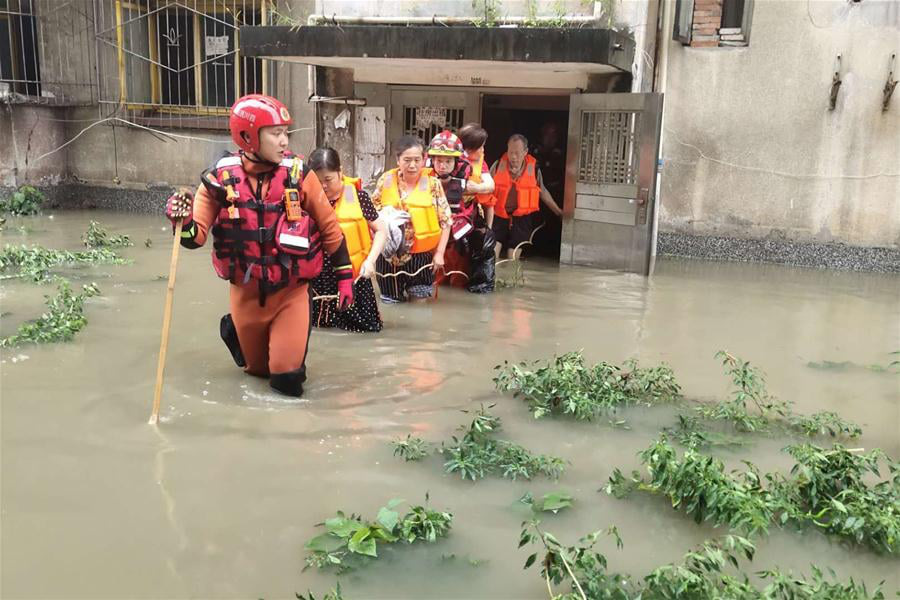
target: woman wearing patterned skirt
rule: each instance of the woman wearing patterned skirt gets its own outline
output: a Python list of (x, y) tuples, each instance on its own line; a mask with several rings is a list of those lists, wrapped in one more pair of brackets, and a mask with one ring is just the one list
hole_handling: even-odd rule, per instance
[(372, 196), (373, 205), (381, 212), (389, 209), (395, 217), (399, 215), (407, 221), (403, 228), (403, 239), (396, 252), (387, 258), (380, 256), (377, 262), (378, 278), (382, 301), (392, 303), (412, 299), (428, 298), (434, 296), (434, 273), (444, 268), (446, 246), (449, 241), (452, 218), (442, 185), (438, 179), (424, 172), (424, 147), (421, 141), (411, 136), (404, 136), (395, 142), (394, 149), (398, 167), (381, 175)]
[[(386, 229), (367, 193), (361, 189), (361, 180), (343, 176), (339, 154), (331, 148), (318, 148), (309, 157), (309, 166), (316, 174), (324, 189), (326, 196), (334, 209), (345, 238), (354, 273), (354, 302), (345, 312), (338, 311), (335, 298), (315, 299), (312, 304), (311, 324), (318, 327), (335, 327), (353, 332), (379, 332), (383, 325), (379, 312), (371, 278), (376, 272), (376, 257), (380, 255), (385, 243)], [(319, 296), (337, 296), (337, 281), (330, 267), (330, 257), (325, 253), (323, 272), (311, 282), (313, 299)]]

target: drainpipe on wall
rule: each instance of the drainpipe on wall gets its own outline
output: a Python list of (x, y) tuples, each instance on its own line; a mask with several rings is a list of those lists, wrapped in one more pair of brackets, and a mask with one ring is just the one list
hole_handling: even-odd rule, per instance
[[(672, 0), (658, 0), (659, 8), (657, 31), (657, 42), (655, 54), (655, 71), (651, 90), (665, 95), (667, 83), (667, 66), (670, 41), (666, 33), (674, 27)], [(663, 111), (661, 119), (659, 153), (657, 158), (656, 201), (652, 230), (651, 262), (656, 260), (659, 218), (662, 206), (661, 187), (661, 181), (664, 174), (663, 169), (663, 155), (667, 106), (664, 98)]]

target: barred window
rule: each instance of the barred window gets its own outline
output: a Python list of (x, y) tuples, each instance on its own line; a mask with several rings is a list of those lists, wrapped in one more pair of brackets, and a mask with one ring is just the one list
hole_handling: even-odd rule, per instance
[(6, 84), (8, 92), (32, 96), (41, 96), (40, 73), (40, 64), (38, 52), (38, 34), (32, 0), (0, 0), (0, 82)]
[(241, 56), (239, 28), (246, 25), (261, 25), (269, 22), (270, 8), (267, 0), (101, 0), (99, 37), (104, 46), (101, 62), (103, 101), (124, 106), (145, 116), (160, 113), (224, 116), (237, 98), (247, 93), (264, 93), (268, 86), (268, 74), (262, 60)]

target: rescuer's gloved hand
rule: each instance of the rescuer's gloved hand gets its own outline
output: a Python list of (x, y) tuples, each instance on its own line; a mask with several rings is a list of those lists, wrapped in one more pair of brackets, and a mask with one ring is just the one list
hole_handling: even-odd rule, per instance
[(352, 277), (350, 278), (342, 279), (338, 279), (337, 284), (339, 298), (338, 299), (338, 311), (346, 311), (353, 304), (354, 298)]
[(192, 213), (193, 195), (191, 191), (187, 190), (181, 190), (168, 197), (166, 204), (166, 216), (174, 225), (176, 221), (180, 219), (183, 225), (183, 229), (187, 230), (192, 222)]

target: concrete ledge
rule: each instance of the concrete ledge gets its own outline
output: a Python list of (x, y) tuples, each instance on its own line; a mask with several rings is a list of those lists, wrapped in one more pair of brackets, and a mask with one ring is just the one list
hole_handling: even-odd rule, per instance
[(659, 232), (657, 250), (658, 256), (672, 256), (721, 261), (764, 262), (805, 267), (885, 273), (900, 273), (900, 248), (860, 247), (837, 243), (820, 244), (782, 240), (744, 239), (710, 236), (695, 236), (676, 233)]
[[(103, 209), (127, 212), (159, 214), (163, 213), (166, 199), (176, 188), (166, 185), (162, 185), (148, 189), (111, 188), (99, 186), (88, 186), (70, 183), (53, 186), (35, 186), (47, 196), (47, 208), (66, 209)], [(15, 192), (15, 188), (0, 187), (0, 198), (5, 198)]]

